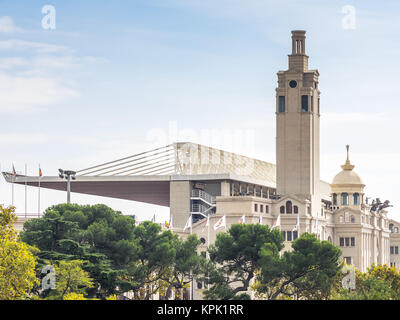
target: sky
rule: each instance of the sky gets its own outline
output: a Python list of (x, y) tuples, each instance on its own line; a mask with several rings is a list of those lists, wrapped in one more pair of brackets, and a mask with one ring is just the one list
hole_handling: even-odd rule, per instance
[[(396, 0), (377, 1), (367, 0), (328, 1), (308, 0), (201, 0), (71, 1), (0, 0), (0, 163), (2, 171), (10, 171), (13, 163), (18, 172), (37, 175), (39, 163), (45, 175), (56, 176), (59, 168), (77, 170), (144, 151), (176, 141), (191, 141), (275, 163), (275, 91), (278, 71), (287, 69), (287, 56), (291, 50), (291, 30), (307, 30), (306, 50), (310, 68), (319, 70), (321, 99), (321, 178), (330, 183), (346, 159), (346, 144), (350, 144), (350, 160), (366, 185), (366, 196), (391, 201), (389, 217), (399, 219), (400, 198), (397, 187), (400, 176), (400, 142), (398, 78), (400, 49), (398, 37), (400, 33), (400, 2)], [(83, 204), (103, 203), (126, 214), (136, 214), (141, 221), (156, 215), (156, 220), (162, 222), (168, 219), (169, 209), (141, 203), (72, 193), (72, 202)], [(41, 210), (66, 200), (66, 193), (41, 189)], [(27, 187), (27, 212), (38, 212), (38, 188)], [(11, 205), (11, 185), (0, 177), (0, 203)], [(25, 212), (24, 186), (15, 186), (15, 204), (19, 213)], [(56, 15), (46, 9), (46, 5), (51, 5)]]

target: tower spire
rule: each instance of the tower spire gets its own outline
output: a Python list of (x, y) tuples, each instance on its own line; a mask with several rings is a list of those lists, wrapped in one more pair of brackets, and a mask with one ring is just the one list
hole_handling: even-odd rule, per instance
[(345, 164), (341, 166), (343, 170), (353, 170), (353, 169), (355, 166), (350, 163), (349, 156), (349, 145), (346, 145), (347, 153), (347, 158)]
[(288, 70), (278, 72), (278, 85), (276, 92), (276, 160), (277, 193), (281, 195), (294, 194), (306, 199), (310, 199), (314, 205), (314, 214), (320, 211), (321, 204), (320, 199), (320, 140), (319, 91), (317, 87), (319, 74), (317, 70), (308, 70), (308, 57), (306, 53), (306, 32), (302, 30), (292, 30), (291, 35), (292, 52), (289, 56), (289, 66)]
[(303, 72), (308, 71), (308, 57), (306, 54), (306, 48), (305, 44), (306, 36), (306, 31), (302, 30), (292, 30), (292, 52), (289, 56), (289, 69), (298, 71)]

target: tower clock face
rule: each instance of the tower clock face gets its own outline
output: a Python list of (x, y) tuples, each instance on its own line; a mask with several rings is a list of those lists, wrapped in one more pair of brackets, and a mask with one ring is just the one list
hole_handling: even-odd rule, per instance
[(295, 88), (297, 86), (297, 82), (295, 80), (291, 80), (289, 83), (289, 85), (291, 88)]

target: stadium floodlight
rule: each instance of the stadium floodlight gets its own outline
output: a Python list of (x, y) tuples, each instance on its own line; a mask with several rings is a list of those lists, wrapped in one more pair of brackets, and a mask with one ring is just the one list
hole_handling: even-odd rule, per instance
[(76, 179), (75, 174), (76, 176), (76, 172), (71, 170), (67, 170), (59, 169), (59, 177), (62, 179), (66, 179), (67, 181), (67, 203), (70, 203), (71, 184), (71, 179), (74, 180)]

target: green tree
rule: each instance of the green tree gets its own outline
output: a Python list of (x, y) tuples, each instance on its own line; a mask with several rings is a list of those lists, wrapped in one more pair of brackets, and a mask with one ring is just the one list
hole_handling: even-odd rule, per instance
[(184, 240), (174, 233), (172, 239), (172, 245), (175, 251), (175, 258), (169, 263), (170, 270), (163, 279), (166, 284), (166, 290), (164, 296), (169, 297), (173, 289), (177, 292), (181, 291), (189, 286), (190, 282), (197, 277), (200, 277), (202, 271), (202, 267), (204, 264), (206, 259), (197, 253), (198, 248), (201, 242), (196, 235), (190, 235)]
[(303, 233), (299, 238), (292, 242), (292, 250), (280, 254), (273, 246), (264, 246), (260, 252), (260, 262), (261, 268), (257, 278), (255, 289), (260, 297), (273, 300), (278, 299), (307, 298), (305, 299), (325, 299), (329, 297), (336, 278), (341, 268), (341, 264), (339, 260), (341, 253), (340, 249), (327, 241), (320, 241), (313, 234)]
[(280, 231), (276, 229), (272, 230), (267, 225), (249, 224), (237, 224), (231, 226), (227, 233), (219, 233), (214, 244), (210, 246), (209, 251), (211, 261), (206, 264), (203, 270), (205, 279), (210, 284), (210, 288), (204, 292), (205, 299), (248, 299), (247, 291), (248, 291), (250, 284), (256, 273), (261, 267), (261, 252), (267, 249), (277, 253), (283, 248), (283, 237)]
[[(115, 293), (120, 282), (119, 278), (124, 272), (124, 262), (133, 254), (126, 254), (122, 249), (126, 243), (132, 240), (134, 225), (134, 220), (121, 214), (104, 205), (84, 206), (73, 204), (61, 204), (48, 208), (42, 218), (29, 220), (25, 223), (21, 236), (23, 241), (40, 249), (38, 256), (38, 263), (37, 274), (39, 275), (42, 267), (46, 264), (47, 260), (55, 264), (59, 261), (66, 260), (81, 260), (86, 261), (82, 267), (85, 271), (89, 272), (94, 282), (94, 286), (88, 290), (89, 296), (103, 298)], [(106, 236), (104, 240), (101, 235)]]
[(74, 293), (78, 295), (85, 295), (87, 289), (93, 287), (93, 282), (88, 272), (84, 271), (82, 268), (84, 261), (78, 260), (73, 260), (69, 261), (60, 261), (55, 265), (56, 277), (56, 288), (51, 291), (50, 297), (63, 300), (65, 296), (69, 294)]
[(332, 298), (339, 300), (400, 300), (400, 273), (396, 268), (385, 265), (377, 265), (373, 264), (365, 273), (356, 270), (356, 288), (353, 290), (345, 290), (339, 286), (333, 291)]
[(161, 281), (165, 279), (170, 273), (171, 265), (175, 258), (176, 250), (173, 245), (174, 234), (169, 231), (161, 232), (160, 226), (149, 221), (145, 221), (136, 227), (133, 232), (136, 246), (135, 253), (136, 258), (128, 262), (127, 272), (124, 276), (125, 283), (123, 287), (124, 291), (128, 291), (132, 290), (138, 293), (138, 297), (145, 300), (149, 300), (151, 296), (159, 291), (161, 285)]
[[(55, 264), (61, 261), (83, 260), (82, 269), (88, 272), (93, 280), (94, 287), (87, 288), (87, 297), (92, 298), (105, 298), (111, 295), (132, 291), (136, 292), (138, 298), (148, 299), (155, 293), (165, 290), (178, 289), (187, 285), (188, 281), (188, 275), (197, 275), (199, 268), (197, 263), (200, 259), (197, 255), (198, 240), (193, 236), (184, 241), (170, 231), (161, 232), (161, 227), (157, 224), (147, 221), (135, 226), (134, 220), (104, 205), (84, 206), (73, 204), (62, 204), (48, 208), (42, 218), (30, 220), (24, 224), (24, 229), (21, 234), (24, 241), (39, 248), (40, 252), (38, 256), (39, 266), (37, 270), (38, 275), (43, 265), (50, 263)], [(41, 296), (46, 297), (50, 292), (42, 292)]]
[(0, 300), (7, 300), (24, 299), (29, 295), (32, 288), (39, 283), (35, 273), (36, 260), (34, 256), (35, 250), (24, 243), (19, 241), (17, 233), (12, 226), (18, 220), (14, 213), (14, 207), (3, 208), (0, 204)]

